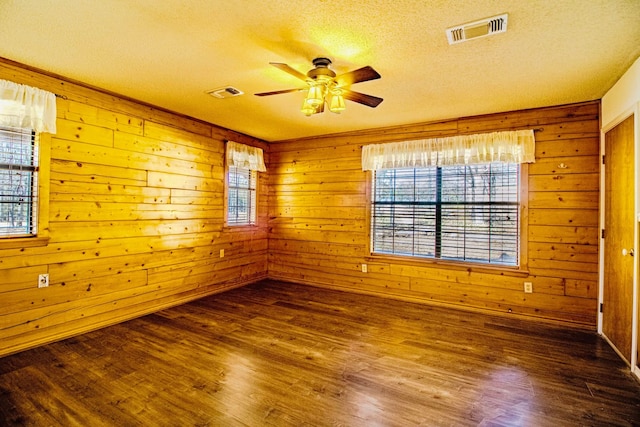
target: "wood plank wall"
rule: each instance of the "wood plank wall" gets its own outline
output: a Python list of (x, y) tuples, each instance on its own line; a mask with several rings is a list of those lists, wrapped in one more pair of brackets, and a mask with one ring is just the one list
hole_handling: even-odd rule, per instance
[[(599, 150), (599, 101), (571, 105), (457, 119), (439, 122), (271, 143), (270, 165), (269, 276), (278, 279), (406, 299), (461, 306), (471, 309), (524, 315), (594, 329), (596, 324), (598, 266)], [(505, 271), (451, 268), (431, 263), (407, 263), (369, 257), (369, 236), (367, 214), (369, 175), (361, 170), (361, 146), (368, 144), (471, 133), (526, 129), (540, 129), (536, 134), (536, 163), (529, 166), (528, 183), (529, 214), (526, 241), (529, 274), (510, 274)], [(524, 281), (533, 282), (534, 294), (523, 294)], [(361, 272), (362, 263), (368, 263), (368, 273)]]
[[(0, 64), (0, 78), (66, 95), (67, 99), (57, 99), (57, 133), (51, 139), (50, 202), (49, 211), (50, 243), (43, 247), (24, 247), (0, 250), (0, 356), (145, 314), (172, 305), (261, 279), (267, 276), (267, 197), (259, 197), (258, 227), (229, 229), (224, 227), (224, 140), (228, 139), (268, 149), (263, 141), (88, 88), (2, 60)], [(50, 273), (50, 288), (37, 289), (37, 279), (40, 273)], [(258, 192), (267, 195), (267, 174), (260, 174)], [(225, 257), (220, 259), (220, 249), (225, 249)]]

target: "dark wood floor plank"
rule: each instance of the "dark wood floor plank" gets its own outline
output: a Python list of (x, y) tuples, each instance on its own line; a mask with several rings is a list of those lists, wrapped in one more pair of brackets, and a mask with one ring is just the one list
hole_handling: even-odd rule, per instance
[(509, 319), (272, 281), (264, 281), (87, 334), (0, 359), (0, 425), (210, 426), (298, 426), (302, 425), (359, 426), (509, 426), (640, 425), (640, 387), (611, 348), (594, 333), (518, 319)]

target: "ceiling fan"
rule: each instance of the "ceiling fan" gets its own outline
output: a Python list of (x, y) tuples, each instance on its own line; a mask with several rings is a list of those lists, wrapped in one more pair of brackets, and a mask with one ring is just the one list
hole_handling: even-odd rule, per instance
[(307, 87), (259, 93), (255, 96), (267, 96), (308, 90), (308, 94), (303, 103), (302, 112), (308, 116), (323, 112), (326, 103), (331, 112), (338, 113), (346, 109), (345, 99), (373, 108), (377, 107), (384, 99), (353, 91), (348, 88), (354, 84), (377, 79), (381, 77), (372, 67), (368, 66), (336, 76), (335, 72), (329, 68), (332, 62), (329, 58), (319, 57), (312, 61), (314, 68), (304, 74), (286, 64), (271, 62), (270, 64), (283, 71), (305, 82)]

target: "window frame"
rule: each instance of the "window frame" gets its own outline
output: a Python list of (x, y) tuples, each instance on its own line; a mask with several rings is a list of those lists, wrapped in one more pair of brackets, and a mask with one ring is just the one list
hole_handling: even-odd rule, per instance
[(479, 263), (460, 260), (443, 259), (380, 253), (373, 252), (372, 214), (373, 206), (373, 190), (375, 175), (375, 171), (366, 171), (366, 226), (368, 242), (364, 259), (369, 262), (381, 262), (412, 266), (423, 266), (443, 267), (449, 269), (493, 273), (500, 272), (500, 274), (524, 277), (529, 275), (528, 266), (528, 224), (529, 188), (528, 184), (529, 178), (529, 167), (528, 163), (521, 163), (520, 168), (519, 196), (520, 200), (519, 213), (520, 217), (519, 224), (519, 264), (515, 266)]
[(37, 149), (38, 155), (37, 184), (38, 198), (36, 218), (37, 218), (36, 231), (35, 235), (5, 236), (0, 236), (0, 249), (8, 249), (43, 246), (46, 246), (50, 240), (49, 231), (49, 209), (51, 154), (51, 134), (45, 132), (37, 133)]
[[(250, 169), (227, 165), (226, 163), (225, 168), (224, 203), (224, 226), (227, 227), (236, 229), (242, 227), (258, 227), (258, 196), (259, 198), (258, 184), (259, 178), (258, 171)], [(230, 186), (230, 180), (231, 168), (234, 168), (249, 172), (249, 186), (248, 191), (253, 191), (253, 197), (248, 198), (254, 202), (250, 208), (249, 219), (248, 223), (229, 223), (229, 200), (231, 187)], [(253, 188), (251, 185), (253, 182)]]

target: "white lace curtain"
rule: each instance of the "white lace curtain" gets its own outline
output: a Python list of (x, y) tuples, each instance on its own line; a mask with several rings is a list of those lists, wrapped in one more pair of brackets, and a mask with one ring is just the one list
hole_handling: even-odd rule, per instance
[(56, 103), (55, 94), (37, 88), (24, 85), (5, 80), (0, 80), (0, 126), (32, 129), (37, 132), (48, 132), (52, 134), (56, 134)]
[(362, 170), (372, 170), (402, 168), (416, 168), (432, 166), (444, 166), (478, 164), (495, 162), (514, 163), (535, 163), (535, 139), (533, 130), (512, 131), (467, 135), (400, 142), (367, 145), (363, 147), (362, 156)]
[(263, 157), (263, 149), (231, 141), (226, 142), (226, 151), (227, 165), (261, 172), (265, 172), (266, 169)]

